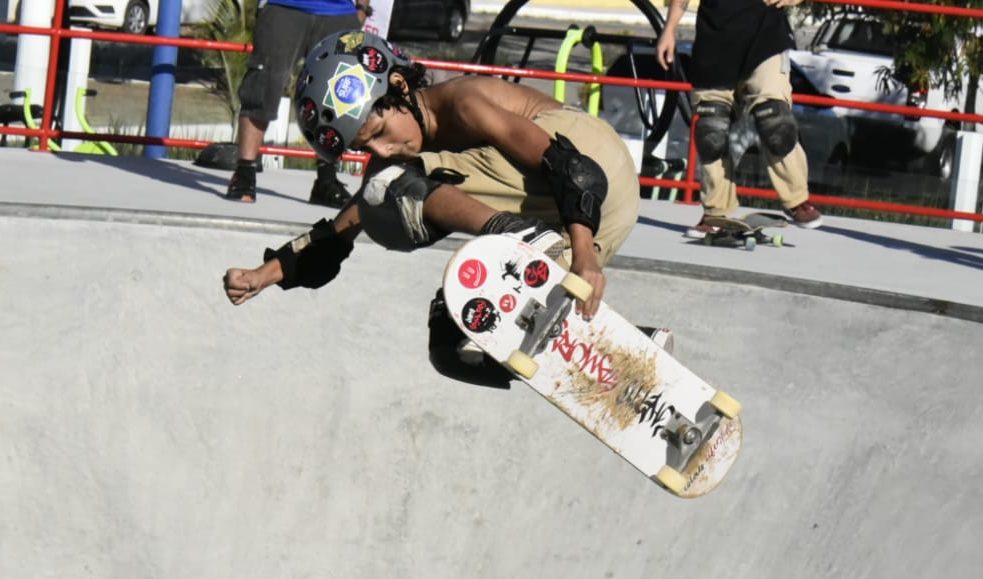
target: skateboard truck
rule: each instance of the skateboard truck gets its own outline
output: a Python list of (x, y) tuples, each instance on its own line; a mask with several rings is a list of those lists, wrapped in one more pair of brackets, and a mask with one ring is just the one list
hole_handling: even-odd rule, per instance
[(662, 432), (662, 436), (668, 443), (667, 459), (666, 464), (680, 471), (685, 468), (705, 441), (711, 437), (721, 420), (721, 416), (710, 408), (710, 412), (705, 412), (706, 404), (697, 415), (695, 423), (678, 411), (674, 411), (667, 421)]
[(525, 336), (518, 350), (530, 356), (534, 356), (541, 350), (548, 340), (558, 337), (562, 332), (562, 321), (566, 318), (573, 303), (567, 296), (562, 287), (556, 286), (547, 296), (545, 305), (534, 299), (528, 300), (516, 318), (515, 323), (525, 332)]

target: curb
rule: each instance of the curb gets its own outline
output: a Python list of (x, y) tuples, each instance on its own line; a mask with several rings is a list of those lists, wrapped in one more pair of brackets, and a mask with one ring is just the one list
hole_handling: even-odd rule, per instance
[[(983, 307), (943, 300), (847, 285), (717, 267), (697, 265), (656, 259), (617, 256), (608, 264), (610, 268), (651, 273), (708, 281), (730, 283), (792, 293), (936, 315), (983, 324)], [(0, 202), (0, 216), (75, 220), (215, 229), (232, 231), (297, 236), (308, 228), (308, 223), (280, 222), (241, 218), (159, 211), (81, 207)], [(453, 236), (434, 244), (431, 248), (446, 251), (456, 250), (466, 241), (466, 237)], [(373, 243), (361, 237), (357, 243)]]

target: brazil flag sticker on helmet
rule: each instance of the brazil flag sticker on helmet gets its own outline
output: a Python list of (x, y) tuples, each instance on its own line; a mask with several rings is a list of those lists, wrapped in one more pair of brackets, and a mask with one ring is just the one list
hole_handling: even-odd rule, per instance
[(362, 66), (341, 62), (336, 69), (335, 73), (328, 81), (328, 88), (323, 105), (333, 110), (337, 117), (348, 116), (358, 119), (362, 116), (362, 108), (368, 103), (372, 87), (377, 80), (374, 76), (366, 75)]

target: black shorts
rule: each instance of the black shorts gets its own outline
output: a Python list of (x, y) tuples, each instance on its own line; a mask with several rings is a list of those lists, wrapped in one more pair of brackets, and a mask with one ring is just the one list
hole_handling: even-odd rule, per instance
[(241, 104), (240, 115), (256, 120), (268, 122), (277, 118), (277, 112), (280, 98), (285, 94), (286, 85), (299, 59), (304, 58), (311, 47), (324, 37), (341, 30), (361, 28), (356, 14), (319, 16), (276, 5), (266, 5), (258, 12), (253, 39), (253, 51), (247, 64), (247, 68), (238, 92)]

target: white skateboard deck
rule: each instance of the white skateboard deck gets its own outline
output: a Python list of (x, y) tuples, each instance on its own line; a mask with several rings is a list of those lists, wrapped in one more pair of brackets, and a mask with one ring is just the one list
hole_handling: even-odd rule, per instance
[(591, 323), (576, 314), (568, 287), (577, 295), (586, 283), (534, 248), (505, 235), (486, 235), (471, 240), (454, 253), (445, 269), (443, 285), (445, 298), (452, 318), (480, 347), (647, 476), (679, 497), (699, 497), (717, 486), (732, 466), (741, 448), (742, 432), (738, 403), (706, 383), (603, 302)]

